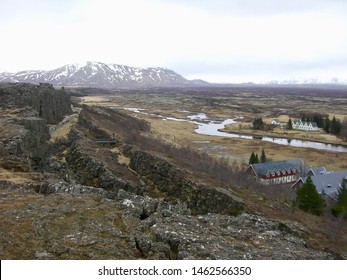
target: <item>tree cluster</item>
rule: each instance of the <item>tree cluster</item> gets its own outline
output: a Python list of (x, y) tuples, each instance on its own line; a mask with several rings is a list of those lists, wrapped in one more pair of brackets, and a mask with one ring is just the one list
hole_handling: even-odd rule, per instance
[(253, 152), (252, 152), (249, 160), (249, 164), (256, 164), (260, 162), (259, 159), (258, 154), (257, 154)]
[(297, 195), (295, 203), (296, 203), (297, 207), (305, 211), (319, 216), (323, 213), (323, 211), (325, 204), (324, 200), (319, 194), (316, 189), (316, 187), (313, 183), (311, 177), (308, 177), (303, 187), (297, 190)]
[(293, 128), (293, 124), (291, 119), (288, 120), (287, 128), (288, 130), (292, 130)]
[(301, 120), (305, 122), (315, 122), (319, 128), (321, 128), (327, 133), (335, 134), (336, 135), (341, 133), (342, 127), (341, 121), (337, 119), (334, 115), (332, 119), (331, 120), (327, 114), (311, 113), (303, 113), (305, 114), (301, 114)]
[(335, 134), (335, 135), (340, 134), (342, 128), (342, 124), (341, 124), (340, 120), (336, 119), (336, 118), (334, 115), (331, 121), (328, 117), (325, 121), (326, 121), (324, 128), (324, 131), (328, 133)]
[(267, 158), (264, 150), (263, 148), (261, 153), (260, 160), (258, 154), (253, 152), (252, 153), (249, 160), (249, 164), (252, 164), (263, 163), (267, 161)]
[(253, 125), (253, 129), (257, 130), (261, 130), (264, 129), (265, 124), (260, 116), (259, 118), (255, 118), (252, 123)]
[(328, 118), (329, 118), (327, 114), (313, 113), (304, 113), (302, 114), (301, 115), (301, 121), (306, 122), (315, 122), (319, 128), (323, 128), (325, 124), (325, 120)]

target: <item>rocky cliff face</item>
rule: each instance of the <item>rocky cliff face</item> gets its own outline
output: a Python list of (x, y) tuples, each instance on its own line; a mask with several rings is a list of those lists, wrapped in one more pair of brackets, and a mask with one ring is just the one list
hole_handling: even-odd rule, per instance
[(36, 157), (40, 158), (44, 157), (47, 153), (50, 147), (48, 141), (50, 140), (50, 136), (47, 125), (46, 121), (44, 119), (35, 117), (29, 117), (31, 118), (25, 117), (27, 118), (15, 118), (14, 123), (22, 126), (25, 130), (23, 137), (19, 140), (19, 149), (25, 154), (31, 158), (35, 158)]
[(78, 144), (79, 143), (75, 143), (67, 150), (66, 160), (71, 171), (73, 170), (76, 181), (82, 184), (93, 186), (107, 190), (107, 191), (116, 192), (120, 189), (126, 190), (131, 192), (140, 194), (144, 192), (141, 185), (135, 186), (133, 183), (126, 181), (112, 173), (103, 162), (85, 152)]
[(0, 100), (18, 107), (28, 106), (37, 111), (37, 117), (45, 119), (48, 124), (56, 124), (61, 121), (66, 114), (72, 113), (71, 109), (70, 96), (64, 89), (56, 90), (51, 84), (42, 84), (38, 85), (18, 83), (14, 84), (6, 83), (0, 83)]
[(0, 125), (1, 129), (0, 140), (1, 145), (0, 152), (2, 154), (0, 167), (2, 166), (10, 170), (29, 170), (33, 167), (37, 167), (43, 163), (42, 161), (46, 156), (50, 148), (49, 142), (50, 136), (47, 125), (45, 120), (36, 116), (36, 112), (30, 108), (26, 107), (21, 109), (5, 109), (0, 113), (1, 117)]
[(164, 193), (168, 201), (179, 200), (185, 202), (194, 214), (200, 214), (215, 213), (231, 215), (236, 215), (241, 213), (244, 208), (244, 204), (240, 198), (224, 189), (198, 184), (187, 178), (185, 171), (169, 162), (144, 151), (128, 146), (124, 153), (130, 157), (130, 167), (135, 171), (142, 176), (142, 178), (156, 187), (160, 191)]
[(48, 155), (50, 148), (49, 142), (50, 136), (47, 124), (55, 124), (62, 120), (65, 115), (71, 112), (70, 96), (63, 90), (55, 90), (52, 85), (46, 84), (37, 85), (25, 84), (14, 84), (0, 83), (0, 125), (1, 129), (0, 138), (0, 154), (2, 154), (1, 162), (0, 166), (8, 170), (18, 171), (23, 170), (27, 171), (33, 168), (42, 167), (45, 165), (45, 159)]

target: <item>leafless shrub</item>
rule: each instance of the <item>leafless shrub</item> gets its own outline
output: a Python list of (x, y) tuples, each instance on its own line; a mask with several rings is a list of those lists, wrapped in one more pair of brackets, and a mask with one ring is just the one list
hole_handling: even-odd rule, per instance
[(247, 186), (256, 192), (262, 195), (268, 199), (272, 199), (270, 200), (281, 202), (285, 201), (290, 202), (295, 199), (296, 195), (295, 190), (293, 190), (290, 186), (286, 185), (263, 185), (259, 183), (255, 182), (252, 183)]
[(159, 139), (141, 135), (137, 133), (128, 133), (128, 137), (125, 141), (129, 144), (134, 145), (144, 150), (151, 151), (162, 154), (164, 156), (174, 161), (178, 164), (188, 169), (193, 172), (200, 174), (202, 173), (207, 175), (208, 177), (217, 181), (223, 185), (242, 185), (242, 181), (245, 177), (239, 166), (232, 165), (229, 163), (229, 159), (224, 158), (218, 159), (212, 157), (206, 153), (195, 150), (189, 147), (177, 147), (169, 144)]

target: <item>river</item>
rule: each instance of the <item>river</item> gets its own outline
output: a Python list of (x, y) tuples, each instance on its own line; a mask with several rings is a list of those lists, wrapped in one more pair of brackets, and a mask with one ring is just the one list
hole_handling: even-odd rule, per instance
[(200, 134), (214, 136), (218, 136), (231, 138), (254, 139), (274, 143), (276, 144), (290, 146), (304, 148), (312, 148), (321, 150), (325, 150), (337, 152), (347, 152), (347, 146), (329, 144), (311, 141), (308, 141), (296, 139), (281, 138), (273, 137), (252, 136), (240, 134), (230, 133), (219, 131), (219, 130), (224, 128), (228, 124), (236, 123), (235, 119), (227, 119), (223, 121), (218, 123), (213, 121), (205, 123), (195, 122), (199, 127), (194, 131)]
[[(151, 115), (156, 116), (168, 121), (185, 121), (193, 123), (199, 126), (195, 131), (196, 133), (204, 135), (225, 137), (230, 138), (238, 138), (251, 140), (252, 139), (269, 142), (281, 145), (297, 147), (304, 148), (311, 148), (320, 150), (324, 150), (336, 152), (340, 152), (347, 153), (347, 146), (339, 145), (329, 144), (318, 142), (295, 139), (282, 138), (272, 137), (252, 136), (240, 134), (230, 133), (219, 131), (219, 130), (224, 128), (228, 124), (236, 123), (235, 119), (216, 120), (212, 120), (204, 113), (199, 113), (192, 115), (188, 116), (187, 119), (181, 119), (166, 117), (160, 115), (150, 114)], [(140, 113), (144, 113), (142, 109), (132, 108), (124, 108), (134, 112)]]

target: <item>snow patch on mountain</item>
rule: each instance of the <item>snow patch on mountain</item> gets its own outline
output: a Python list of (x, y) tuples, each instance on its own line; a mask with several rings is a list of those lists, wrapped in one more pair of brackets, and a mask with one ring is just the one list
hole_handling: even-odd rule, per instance
[(179, 86), (186, 86), (193, 85), (190, 81), (173, 71), (165, 68), (138, 68), (115, 64), (109, 64), (98, 62), (89, 61), (84, 64), (69, 64), (56, 69), (47, 71), (37, 70), (23, 71), (15, 73), (0, 73), (0, 81), (7, 82), (49, 83), (58, 86), (72, 86), (95, 87), (107, 88), (126, 87), (156, 87)]
[(294, 78), (285, 80), (274, 80), (266, 82), (265, 83), (265, 84), (272, 85), (325, 85), (323, 84), (330, 85), (347, 85), (347, 79), (343, 80), (335, 77), (329, 78), (316, 78), (318, 77), (311, 78), (307, 78), (298, 77)]

